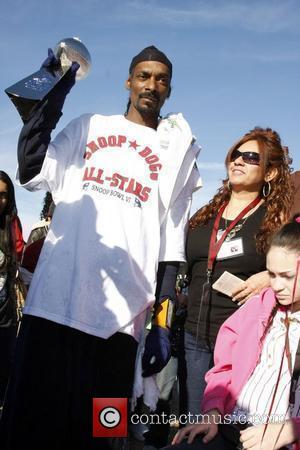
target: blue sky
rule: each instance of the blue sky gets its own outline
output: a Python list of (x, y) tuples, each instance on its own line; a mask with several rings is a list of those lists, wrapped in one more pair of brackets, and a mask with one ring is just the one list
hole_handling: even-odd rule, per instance
[[(131, 58), (146, 46), (153, 44), (165, 52), (173, 63), (172, 96), (165, 104), (163, 112), (182, 111), (202, 147), (199, 163), (204, 186), (193, 200), (193, 211), (207, 201), (217, 189), (224, 174), (224, 157), (229, 147), (247, 131), (257, 125), (269, 126), (279, 132), (284, 144), (289, 147), (295, 169), (300, 169), (299, 135), (300, 123), (300, 45), (300, 2), (296, 0), (164, 0), (93, 0), (77, 1), (65, 0), (46, 2), (30, 0), (2, 0), (0, 14), (0, 40), (1, 62), (0, 91), (0, 167), (14, 177), (16, 166), (16, 148), (22, 120), (3, 90), (38, 69), (47, 54), (47, 47), (53, 47), (61, 38), (77, 36), (87, 45), (93, 60), (93, 68), (88, 78), (76, 84), (67, 99), (62, 117), (53, 135), (73, 118), (85, 112), (96, 112), (104, 114), (124, 113), (128, 94), (124, 87)], [(19, 213), (26, 236), (30, 228), (39, 218), (44, 193), (29, 193), (17, 186), (16, 191)]]

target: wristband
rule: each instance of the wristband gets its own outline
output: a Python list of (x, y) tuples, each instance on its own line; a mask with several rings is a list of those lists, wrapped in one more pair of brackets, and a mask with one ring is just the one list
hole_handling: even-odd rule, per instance
[(157, 306), (155, 312), (155, 314), (153, 322), (154, 325), (170, 329), (171, 327), (173, 315), (174, 306), (172, 300), (171, 301), (169, 297), (166, 297), (162, 299), (162, 300)]

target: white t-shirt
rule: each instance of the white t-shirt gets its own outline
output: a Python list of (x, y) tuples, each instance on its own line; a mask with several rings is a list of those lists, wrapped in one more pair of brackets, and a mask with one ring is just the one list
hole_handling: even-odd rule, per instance
[[(45, 189), (51, 191), (56, 207), (52, 221), (29, 291), (24, 312), (60, 323), (99, 337), (107, 338), (117, 331), (122, 331), (138, 338), (143, 325), (147, 308), (153, 304), (155, 290), (158, 261), (184, 261), (184, 236), (193, 189), (199, 185), (199, 175), (194, 168), (197, 149), (189, 145), (192, 139), (188, 125), (180, 114), (164, 120), (157, 131), (129, 121), (122, 116), (85, 115), (73, 121), (50, 143), (40, 174), (24, 185), (29, 190)], [(182, 143), (188, 142), (184, 149), (176, 150), (181, 141), (178, 136), (182, 136)], [(171, 175), (165, 168), (169, 161), (172, 166)]]

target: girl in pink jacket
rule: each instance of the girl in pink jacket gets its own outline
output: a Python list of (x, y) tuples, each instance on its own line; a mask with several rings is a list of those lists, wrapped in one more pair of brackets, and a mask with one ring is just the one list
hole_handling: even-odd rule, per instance
[(172, 442), (171, 450), (227, 450), (248, 449), (255, 450), (300, 449), (300, 304), (300, 281), (298, 277), (300, 266), (300, 213), (294, 219), (274, 235), (267, 256), (267, 267), (271, 280), (271, 288), (266, 289), (245, 304), (224, 323), (219, 332), (214, 353), (214, 366), (206, 375), (207, 385), (201, 410), (206, 414), (194, 416), (189, 425), (179, 431)]

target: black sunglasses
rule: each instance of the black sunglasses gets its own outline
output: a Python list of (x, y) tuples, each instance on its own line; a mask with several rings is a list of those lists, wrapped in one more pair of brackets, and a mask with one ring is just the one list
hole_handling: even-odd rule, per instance
[(245, 152), (241, 152), (237, 149), (236, 149), (231, 153), (230, 158), (230, 162), (232, 162), (234, 161), (241, 156), (244, 162), (248, 164), (255, 165), (259, 165), (260, 159), (260, 154), (256, 152), (247, 151)]

